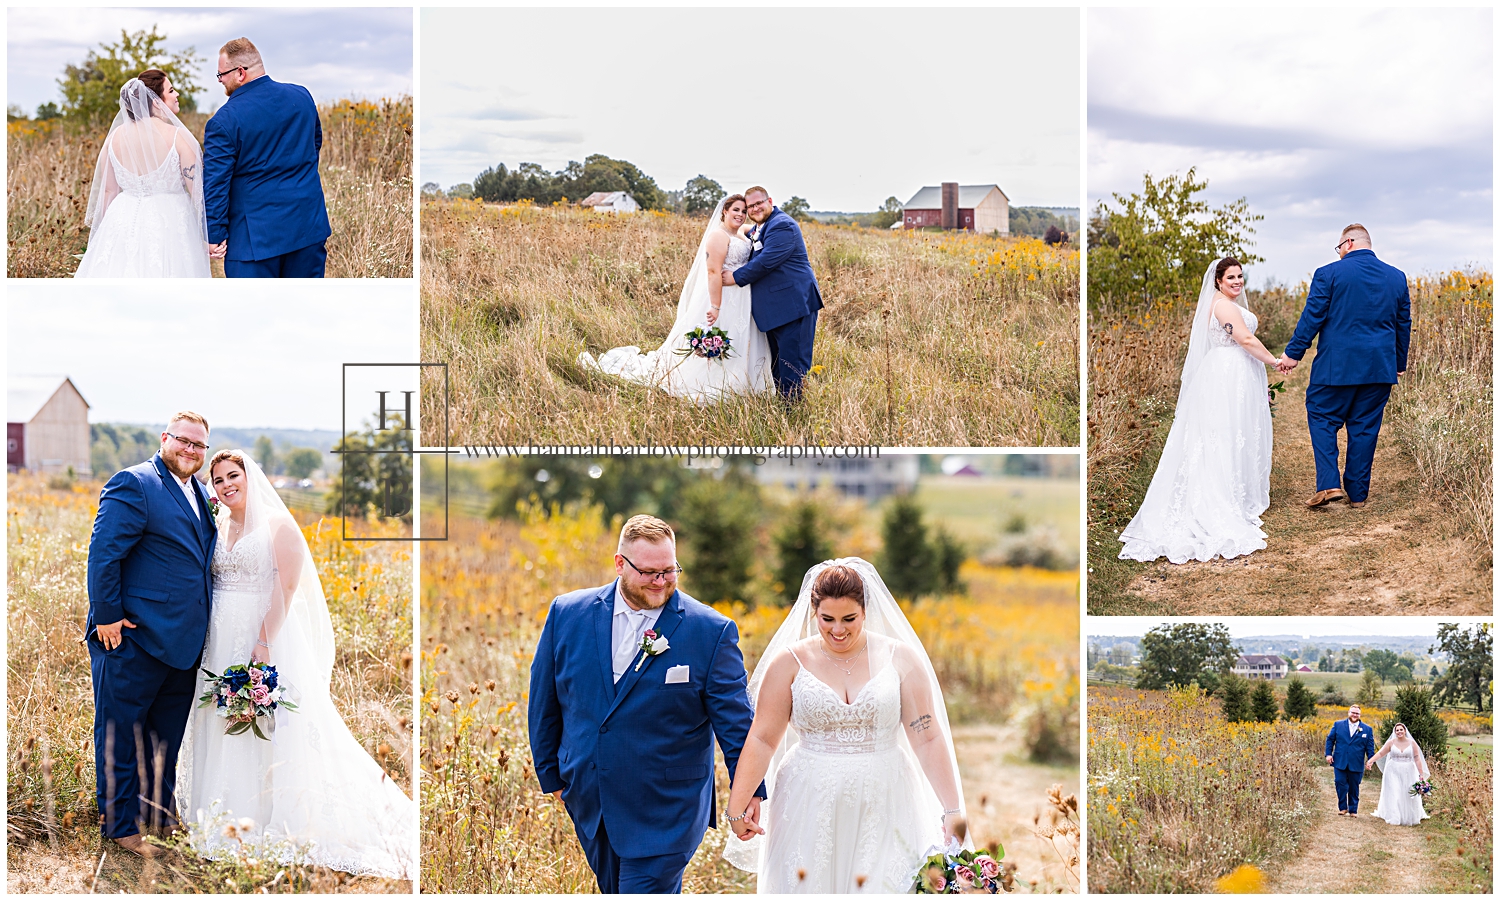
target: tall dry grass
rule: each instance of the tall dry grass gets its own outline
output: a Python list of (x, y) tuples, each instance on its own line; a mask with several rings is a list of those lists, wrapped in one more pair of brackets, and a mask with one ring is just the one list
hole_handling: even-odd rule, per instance
[[(9, 476), (8, 547), (8, 871), (10, 891), (87, 891), (104, 847), (99, 836), (92, 740), (93, 705), (88, 651), (78, 640), (87, 614), (86, 568), (89, 538), (101, 484), (79, 484), (63, 490), (49, 488), (42, 478), (22, 474)], [(393, 543), (350, 544), (338, 541), (338, 523), (300, 516), (319, 572), (335, 630), (334, 700), (348, 727), (404, 790), (411, 793), (411, 558), (406, 546)], [(109, 865), (96, 887), (110, 891), (221, 891), (227, 878), (249, 891), (276, 877), (275, 867), (257, 880), (268, 861), (255, 856), (236, 868), (189, 860), (149, 873), (132, 866)], [(278, 891), (325, 889), (408, 891), (410, 882), (351, 878), (305, 866), (275, 884)]]
[[(423, 886), (425, 891), (487, 893), (590, 892), (598, 890), (564, 808), (540, 792), (529, 751), (527, 704), (530, 663), (549, 604), (561, 592), (609, 582), (618, 522), (605, 523), (596, 506), (547, 511), (533, 506), (520, 522), (454, 517), (451, 541), (423, 546), (422, 748)], [(1077, 723), (1077, 576), (968, 566), (971, 598), (928, 602), (908, 610), (948, 688), (972, 709), (952, 711), (956, 719), (1000, 721), (1012, 717), (1031, 727), (1032, 717)], [(721, 860), (726, 829), (710, 830), (685, 875), (685, 892), (753, 892), (755, 879)], [(753, 668), (786, 610), (724, 606), (720, 610), (736, 619), (748, 668)], [(1017, 881), (1056, 885), (1067, 881), (1040, 853), (1025, 860)], [(728, 799), (728, 778), (721, 761), (715, 769), (720, 810)], [(988, 801), (1000, 808), (1024, 807), (1039, 799), (1008, 797)], [(1051, 842), (1059, 826), (1053, 817), (1038, 824), (1054, 831), (1041, 838)], [(977, 845), (990, 839), (976, 833)]]
[[(413, 273), (412, 184), (412, 98), (404, 97), (377, 102), (343, 100), (318, 107), (325, 135), (319, 168), (333, 234), (328, 242), (327, 277), (411, 277)], [(43, 121), (19, 120), (7, 123), (8, 276), (13, 277), (71, 277), (87, 245), (89, 229), (83, 225), (92, 178), (107, 126), (81, 128), (61, 119)], [(208, 115), (188, 113), (180, 117), (201, 144)], [(215, 275), (222, 275), (222, 264), (213, 265)]]
[(1091, 687), (1089, 697), (1088, 738), (1088, 875), (1091, 892), (1209, 893), (1217, 879), (1248, 863), (1255, 865), (1286, 856), (1296, 849), (1299, 829), (1311, 816), (1317, 790), (1309, 760), (1321, 752), (1324, 729), (1320, 722), (1226, 723), (1217, 704), (1195, 687), (1167, 692)]
[[(588, 371), (577, 365), (577, 355), (629, 344), (653, 350), (667, 335), (705, 221), (661, 213), (608, 217), (566, 207), (492, 206), (461, 200), (428, 200), (423, 204), (423, 358), (450, 364), (455, 444), (594, 443), (878, 444), (888, 446), (1066, 446), (1078, 443), (1078, 253), (1029, 239), (865, 230), (809, 224), (803, 228), (824, 303), (805, 399), (789, 412), (775, 396), (748, 397), (702, 406)], [(441, 402), (430, 387), (423, 402)]]
[(1469, 879), (1450, 879), (1459, 884), (1454, 890), (1493, 893), (1493, 788), (1494, 784), (1492, 746), (1451, 743), (1445, 760), (1430, 762), (1433, 791), (1423, 804), (1429, 814), (1452, 827), (1457, 839), (1454, 852)]

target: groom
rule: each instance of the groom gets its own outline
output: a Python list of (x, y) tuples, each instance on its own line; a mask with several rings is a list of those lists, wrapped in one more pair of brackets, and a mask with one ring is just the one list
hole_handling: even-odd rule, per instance
[(94, 738), (97, 801), (104, 835), (132, 852), (149, 857), (156, 853), (140, 836), (146, 825), (169, 829), (175, 821), (174, 779), (178, 752), (198, 687), (197, 671), (207, 631), (212, 590), (210, 568), (216, 534), (206, 492), (193, 476), (202, 466), (208, 446), (208, 424), (200, 414), (186, 411), (175, 414), (162, 434), (160, 450), (151, 460), (115, 473), (101, 493), (87, 558), (88, 617), (84, 637), (89, 651), (95, 709)]
[(1340, 815), (1357, 816), (1360, 784), (1369, 759), (1376, 754), (1373, 731), (1369, 725), (1361, 722), (1360, 706), (1354, 705), (1349, 708), (1347, 719), (1334, 723), (1325, 741), (1325, 760), (1333, 768)]
[(223, 257), (226, 277), (324, 277), (327, 238), (332, 235), (317, 167), (322, 140), (319, 114), (311, 95), (303, 86), (275, 82), (266, 75), (260, 54), (249, 38), (237, 38), (224, 45), (218, 57), (218, 79), (229, 100), (206, 123), (204, 141), (204, 189), (208, 236), (214, 257)]
[[(1291, 373), (1317, 337), (1319, 343), (1305, 400), (1316, 465), (1316, 492), (1305, 504), (1313, 509), (1346, 497), (1351, 508), (1363, 508), (1368, 496), (1374, 454), (1385, 407), (1393, 385), (1406, 370), (1410, 337), (1410, 302), (1406, 274), (1376, 258), (1367, 229), (1358, 223), (1346, 227), (1336, 248), (1340, 261), (1319, 268), (1314, 274), (1303, 313), (1277, 367), (1281, 373)], [(1339, 474), (1337, 434), (1341, 427), (1347, 432), (1347, 450), (1342, 482)]]
[(772, 358), (773, 377), (783, 398), (793, 402), (801, 397), (803, 381), (811, 365), (818, 312), (823, 306), (817, 282), (810, 264), (803, 236), (795, 219), (774, 205), (765, 188), (757, 186), (744, 191), (748, 217), (756, 224), (748, 235), (752, 243), (751, 260), (732, 272), (725, 270), (721, 278), (724, 285), (755, 285), (751, 298), (751, 312), (757, 327), (766, 334)]
[[(529, 711), (530, 744), (540, 788), (563, 801), (602, 893), (680, 893), (683, 873), (708, 828), (717, 826), (713, 744), (716, 738), (732, 779), (753, 717), (735, 623), (676, 589), (675, 535), (667, 522), (640, 514), (624, 523), (614, 561), (617, 579), (609, 585), (564, 594), (552, 602), (531, 668)], [(748, 821), (757, 823), (764, 784), (748, 809)]]

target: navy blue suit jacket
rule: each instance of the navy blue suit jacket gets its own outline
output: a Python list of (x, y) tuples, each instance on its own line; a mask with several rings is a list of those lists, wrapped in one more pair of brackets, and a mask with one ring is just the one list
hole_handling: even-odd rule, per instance
[(1314, 274), (1303, 313), (1284, 354), (1300, 361), (1316, 336), (1319, 349), (1311, 367), (1310, 384), (1331, 386), (1397, 383), (1397, 373), (1406, 370), (1411, 328), (1409, 291), (1405, 273), (1380, 261), (1369, 248), (1349, 251), (1341, 260), (1319, 268)]
[(204, 191), (209, 243), (228, 241), (226, 259), (236, 261), (265, 260), (322, 242), (331, 235), (318, 168), (322, 136), (318, 111), (310, 93), (300, 85), (278, 83), (265, 75), (240, 86), (206, 124), (204, 143)]
[(1325, 757), (1333, 756), (1333, 768), (1339, 769), (1363, 771), (1366, 761), (1375, 755), (1376, 750), (1372, 728), (1366, 723), (1360, 722), (1358, 736), (1350, 736), (1347, 719), (1336, 722), (1330, 730), (1325, 743)]
[[(529, 710), (530, 743), (540, 788), (549, 793), (559, 790), (580, 834), (592, 840), (603, 822), (611, 845), (620, 857), (646, 857), (694, 851), (716, 819), (713, 743), (716, 737), (732, 778), (753, 717), (736, 623), (678, 590), (672, 593), (654, 629), (669, 640), (669, 649), (635, 668), (640, 652), (617, 684), (613, 682), (611, 628), (616, 588), (614, 583), (556, 597), (550, 608), (531, 668)], [(688, 666), (687, 683), (665, 683), (669, 667)]]
[(202, 652), (207, 630), (212, 592), (210, 565), (217, 534), (209, 513), (206, 493), (196, 479), (191, 480), (203, 518), (197, 517), (158, 453), (150, 460), (117, 472), (102, 489), (89, 547), (87, 565), (89, 612), (85, 635), (92, 636), (96, 626), (129, 619), (137, 628), (123, 630), (123, 635), (153, 657), (176, 669), (194, 669)]
[(803, 236), (795, 219), (776, 207), (762, 225), (758, 239), (762, 246), (760, 250), (753, 250), (750, 260), (733, 273), (737, 286), (754, 285), (751, 296), (752, 316), (760, 331), (767, 331), (811, 314), (823, 307), (819, 288), (809, 260)]

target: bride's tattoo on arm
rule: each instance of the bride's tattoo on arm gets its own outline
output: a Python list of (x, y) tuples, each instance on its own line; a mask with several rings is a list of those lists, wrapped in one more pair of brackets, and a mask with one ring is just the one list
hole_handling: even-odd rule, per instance
[(933, 717), (928, 714), (923, 714), (909, 723), (908, 726), (913, 732), (921, 732), (927, 730), (932, 725)]
[(1226, 323), (1223, 327), (1227, 334), (1231, 336), (1233, 335), (1234, 328), (1232, 323)]
[(184, 166), (181, 170), (182, 176), (185, 181), (191, 181), (194, 177), (197, 166), (195, 165)]

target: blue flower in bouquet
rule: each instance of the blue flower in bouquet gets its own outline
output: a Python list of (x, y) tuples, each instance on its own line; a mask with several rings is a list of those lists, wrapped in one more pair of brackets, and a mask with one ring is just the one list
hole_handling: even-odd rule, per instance
[(1432, 782), (1428, 779), (1420, 779), (1412, 785), (1409, 791), (1409, 795), (1416, 796), (1425, 796), (1431, 793), (1433, 789)]
[(232, 666), (225, 670), (222, 678), (232, 693), (237, 693), (250, 682), (250, 675), (246, 667), (240, 666)]
[(269, 740), (259, 721), (265, 717), (268, 727), (274, 725), (273, 714), (279, 708), (296, 709), (297, 705), (285, 698), (289, 686), (281, 685), (274, 667), (269, 664), (253, 661), (249, 664), (229, 666), (221, 675), (205, 669), (207, 690), (200, 698), (200, 707), (214, 706), (218, 716), (228, 721), (225, 732), (232, 736), (248, 731), (260, 738)]

